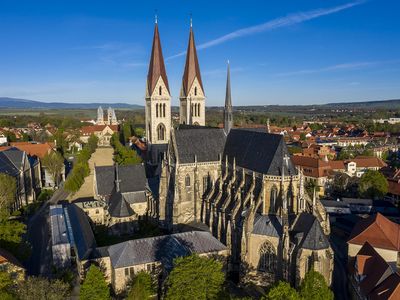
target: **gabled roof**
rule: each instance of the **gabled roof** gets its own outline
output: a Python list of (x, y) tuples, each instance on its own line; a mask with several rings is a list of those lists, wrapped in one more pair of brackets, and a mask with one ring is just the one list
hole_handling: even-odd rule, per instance
[(150, 95), (152, 94), (157, 83), (160, 77), (162, 78), (166, 86), (169, 93), (170, 93), (168, 81), (162, 51), (158, 28), (158, 24), (156, 22), (155, 27), (151, 55), (148, 73), (147, 77), (148, 93)]
[(118, 125), (93, 125), (89, 126), (83, 126), (81, 129), (82, 134), (86, 134), (87, 135), (92, 134), (96, 132), (100, 132), (104, 130), (107, 126), (108, 127), (114, 132), (117, 132), (118, 130)]
[(23, 265), (19, 262), (17, 258), (14, 257), (11, 253), (6, 250), (2, 248), (0, 248), (0, 265), (9, 263), (21, 268), (23, 268)]
[[(144, 165), (140, 164), (135, 165), (118, 166), (118, 170), (120, 182), (120, 189), (121, 193), (125, 193), (145, 191), (147, 188), (147, 182)], [(114, 187), (115, 173), (115, 166), (96, 166), (95, 170), (97, 189), (99, 195), (106, 196), (110, 195)]]
[(108, 250), (111, 262), (113, 268), (119, 268), (155, 262), (162, 262), (166, 268), (171, 267), (173, 259), (180, 256), (184, 256), (193, 253), (201, 254), (206, 253), (211, 253), (226, 250), (226, 247), (208, 232), (192, 231), (148, 238), (127, 241), (110, 246)]
[(299, 239), (299, 246), (304, 249), (317, 250), (326, 249), (330, 247), (328, 239), (324, 233), (321, 226), (319, 222), (313, 214), (302, 212), (296, 220), (293, 226), (292, 231)]
[(210, 128), (199, 126), (195, 126), (191, 127), (180, 127), (173, 132), (175, 138), (177, 155), (179, 163), (194, 163), (196, 158), (198, 162), (205, 162), (218, 161), (223, 151), (226, 137), (223, 129), (215, 128)]
[(255, 234), (269, 236), (274, 237), (278, 237), (278, 238), (282, 236), (282, 223), (281, 218), (273, 215), (258, 215), (255, 217), (253, 229), (252, 233)]
[(133, 210), (124, 198), (121, 192), (115, 190), (115, 188), (114, 188), (111, 194), (111, 196), (108, 202), (109, 204), (108, 210), (111, 216), (114, 217), (119, 218), (128, 217), (134, 215), (134, 211)]
[(14, 143), (10, 143), (10, 145), (22, 151), (24, 151), (29, 155), (38, 157), (42, 159), (46, 154), (53, 150), (52, 146), (48, 143), (39, 144), (22, 142), (12, 142)]
[(377, 213), (366, 218), (358, 222), (352, 231), (349, 239), (347, 243), (362, 245), (366, 242), (370, 243), (373, 247), (392, 250), (400, 251), (400, 225), (395, 223), (391, 221), (381, 214)]
[(270, 134), (262, 131), (241, 129), (232, 129), (229, 133), (225, 145), (223, 159), (227, 156), (230, 163), (232, 163), (234, 158), (236, 159), (236, 165), (244, 168), (250, 170), (263, 174), (278, 176), (282, 175), (282, 165), (284, 168), (284, 172), (285, 176), (298, 174), (290, 158), (287, 165), (283, 162), (284, 156), (290, 157), (282, 135), (274, 134)]
[(196, 77), (204, 93), (204, 91), (200, 71), (198, 60), (197, 53), (195, 45), (193, 30), (191, 26), (190, 30), (188, 46), (187, 50), (185, 67), (183, 76), (182, 81), (182, 91), (185, 97), (187, 96), (192, 85)]
[(24, 157), (24, 152), (16, 148), (10, 148), (8, 149), (0, 152), (0, 173), (4, 173), (9, 175), (12, 176), (17, 176), (22, 169), (24, 165), (23, 159)]

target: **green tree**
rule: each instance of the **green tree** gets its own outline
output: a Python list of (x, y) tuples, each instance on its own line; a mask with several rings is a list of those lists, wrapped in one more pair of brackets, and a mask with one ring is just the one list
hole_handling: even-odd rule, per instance
[(80, 291), (79, 300), (105, 300), (110, 299), (110, 291), (103, 274), (101, 270), (95, 265), (91, 265), (81, 286)]
[(334, 296), (333, 292), (329, 288), (324, 277), (319, 273), (313, 270), (309, 270), (311, 271), (307, 272), (300, 286), (300, 294), (301, 298), (309, 300), (333, 300)]
[(94, 153), (97, 147), (98, 143), (98, 137), (93, 134), (89, 137), (88, 141), (87, 146), (91, 154)]
[(262, 300), (299, 300), (300, 298), (299, 294), (298, 293), (295, 289), (291, 287), (289, 283), (283, 281), (279, 281), (279, 283), (270, 289), (267, 295), (262, 298)]
[(52, 179), (54, 183), (54, 187), (58, 186), (60, 177), (64, 168), (64, 159), (62, 155), (60, 153), (55, 151), (51, 151), (44, 156), (42, 160), (43, 165), (50, 174)]
[(9, 210), (11, 206), (14, 202), (15, 201), (16, 189), (16, 182), (15, 178), (3, 173), (0, 173), (0, 211)]
[(55, 140), (57, 150), (61, 152), (63, 154), (67, 151), (68, 147), (68, 144), (65, 138), (63, 129), (58, 129), (54, 135), (54, 136), (50, 138), (51, 141)]
[(17, 289), (17, 295), (20, 300), (36, 300), (40, 299), (53, 300), (62, 300), (68, 298), (70, 293), (68, 284), (65, 283), (59, 280), (55, 280), (51, 281), (45, 278), (37, 277), (28, 277), (26, 280), (19, 283)]
[(146, 272), (142, 271), (141, 270), (134, 278), (132, 283), (132, 287), (131, 287), (127, 297), (128, 300), (137, 300), (148, 299), (153, 295), (155, 294), (155, 288), (154, 290), (152, 279), (150, 274)]
[(167, 279), (166, 287), (167, 287), (166, 299), (169, 300), (181, 299), (179, 300), (192, 299), (197, 299), (201, 300), (212, 299), (216, 299), (222, 290), (222, 286), (224, 282), (224, 274), (222, 270), (223, 264), (215, 259), (200, 257), (197, 255), (191, 255), (189, 256), (175, 259), (173, 269)]
[(4, 271), (0, 271), (0, 299), (4, 300), (8, 300), (15, 299), (14, 295), (13, 294), (13, 287), (14, 283), (9, 273)]
[(300, 139), (301, 141), (305, 141), (306, 139), (306, 135), (303, 131), (300, 135)]
[(363, 197), (371, 198), (373, 199), (382, 197), (387, 194), (388, 190), (388, 182), (384, 175), (378, 171), (372, 170), (367, 170), (362, 176), (359, 183), (359, 194)]

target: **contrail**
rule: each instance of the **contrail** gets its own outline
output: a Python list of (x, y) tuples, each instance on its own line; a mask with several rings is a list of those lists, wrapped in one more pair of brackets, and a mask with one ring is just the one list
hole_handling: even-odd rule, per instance
[[(284, 17), (279, 18), (257, 25), (240, 29), (199, 45), (196, 49), (200, 50), (215, 46), (224, 43), (228, 41), (247, 36), (267, 31), (273, 30), (278, 28), (287, 27), (292, 25), (297, 24), (323, 16), (333, 14), (350, 8), (364, 3), (366, 0), (360, 0), (331, 8), (323, 9), (318, 9), (305, 12), (301, 12), (293, 14), (290, 14)], [(167, 60), (179, 57), (185, 55), (185, 50), (175, 55), (168, 57)]]

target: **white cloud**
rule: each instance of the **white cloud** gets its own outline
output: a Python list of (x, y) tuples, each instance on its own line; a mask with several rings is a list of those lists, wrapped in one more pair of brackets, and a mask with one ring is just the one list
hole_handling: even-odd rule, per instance
[[(327, 15), (333, 14), (350, 8), (361, 4), (365, 2), (364, 0), (359, 0), (342, 5), (330, 8), (322, 9), (318, 9), (305, 12), (301, 12), (287, 15), (287, 16), (274, 19), (270, 21), (257, 25), (240, 29), (217, 38), (199, 45), (196, 49), (200, 50), (215, 46), (238, 38), (276, 29), (290, 26)], [(179, 57), (185, 55), (185, 50), (175, 55), (169, 57), (166, 59), (171, 59)]]

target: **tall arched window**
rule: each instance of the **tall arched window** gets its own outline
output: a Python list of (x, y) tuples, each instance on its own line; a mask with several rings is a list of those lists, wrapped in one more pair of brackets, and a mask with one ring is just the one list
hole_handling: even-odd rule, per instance
[(164, 102), (163, 107), (163, 117), (165, 117), (166, 113), (165, 114), (166, 110), (166, 105)]
[(163, 87), (159, 86), (159, 94), (161, 97), (162, 93), (162, 88)]
[(197, 87), (195, 87), (194, 91), (194, 95), (197, 96)]
[(258, 270), (264, 272), (274, 273), (276, 269), (277, 258), (274, 247), (269, 241), (265, 241), (260, 248), (259, 253), (259, 257)]
[(275, 213), (277, 209), (277, 204), (278, 190), (276, 186), (275, 185), (271, 188), (270, 197), (270, 211), (271, 213)]
[(190, 177), (188, 173), (185, 178), (185, 186), (188, 187), (190, 186)]
[(156, 105), (156, 117), (160, 116), (159, 115), (159, 107), (157, 103)]
[(196, 104), (198, 105), (198, 117), (200, 117), (200, 104)]
[(158, 140), (165, 140), (165, 130), (166, 132), (164, 124), (160, 123), (157, 127), (157, 134)]

